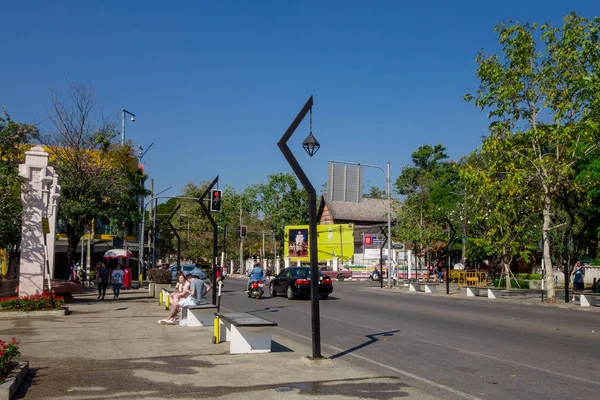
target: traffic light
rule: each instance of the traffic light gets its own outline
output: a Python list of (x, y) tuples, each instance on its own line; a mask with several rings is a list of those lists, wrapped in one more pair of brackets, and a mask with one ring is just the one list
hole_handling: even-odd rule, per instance
[(240, 228), (240, 237), (242, 238), (246, 237), (247, 233), (247, 226), (243, 226), (243, 224)]
[(213, 212), (221, 212), (222, 210), (222, 190), (218, 189), (211, 189), (210, 200), (210, 211)]

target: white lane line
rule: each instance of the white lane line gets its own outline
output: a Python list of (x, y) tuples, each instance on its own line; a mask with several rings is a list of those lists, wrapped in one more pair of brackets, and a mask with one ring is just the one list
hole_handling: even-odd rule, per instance
[[(348, 355), (392, 371), (396, 373), (432, 386), (470, 400), (483, 400), (483, 399), (441, 384), (403, 370), (379, 362), (366, 357), (351, 353), (348, 353)], [(278, 329), (284, 331), (289, 334), (302, 338), (310, 342), (312, 339), (303, 335), (278, 327)], [(343, 352), (344, 350), (335, 346), (324, 343), (322, 344), (338, 352)]]
[[(441, 347), (455, 351), (466, 353), (471, 355), (489, 359), (500, 362), (547, 373), (553, 375), (586, 383), (600, 386), (600, 382), (588, 380), (587, 379), (576, 376), (565, 374), (551, 370), (530, 365), (477, 352), (434, 342), (423, 339), (401, 334), (402, 333), (394, 333), (394, 335), (428, 344), (428, 345)], [(373, 327), (366, 326), (346, 321), (331, 317), (324, 317), (324, 318), (369, 330), (372, 331)], [(309, 314), (308, 312), (300, 311)], [(356, 357), (363, 357), (354, 355)], [(332, 347), (334, 346), (328, 345), (328, 346)]]

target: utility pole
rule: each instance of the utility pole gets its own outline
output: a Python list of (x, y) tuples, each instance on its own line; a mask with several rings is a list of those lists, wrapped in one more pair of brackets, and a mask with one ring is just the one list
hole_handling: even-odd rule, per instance
[(264, 242), (265, 237), (264, 228), (262, 231), (262, 259), (263, 267), (265, 270), (264, 272), (266, 277), (266, 266), (264, 266), (264, 261), (266, 257), (265, 254), (265, 240)]
[[(93, 237), (95, 220), (93, 218), (89, 225), (87, 247), (86, 260), (85, 273), (86, 271), (85, 277), (85, 281), (89, 282), (90, 273), (91, 269), (91, 242)], [(81, 283), (85, 285), (85, 282)]]
[[(154, 267), (155, 244), (156, 228), (155, 224), (153, 222), (152, 227), (152, 234), (149, 239), (152, 250), (151, 267)], [(150, 183), (151, 199), (154, 198), (154, 179), (150, 179)], [(153, 216), (154, 214), (154, 202), (150, 202), (150, 215)], [(139, 274), (143, 274), (143, 270), (139, 272), (141, 273)]]
[(461, 261), (461, 262), (466, 271), (466, 229), (467, 217), (466, 213), (467, 207), (467, 196), (466, 187), (465, 185), (463, 202), (462, 225), (462, 251), (461, 256), (462, 254)]
[[(240, 239), (239, 258), (239, 273), (243, 275), (245, 275), (245, 269), (243, 265), (243, 249), (244, 237), (241, 236), (241, 233), (240, 235)], [(240, 195), (240, 214), (239, 221), (240, 231), (243, 224), (242, 215), (242, 198)]]

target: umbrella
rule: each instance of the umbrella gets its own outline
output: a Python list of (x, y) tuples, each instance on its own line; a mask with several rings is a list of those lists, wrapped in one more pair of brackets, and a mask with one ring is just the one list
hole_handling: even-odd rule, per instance
[(122, 249), (112, 249), (105, 252), (103, 258), (106, 259), (128, 258), (132, 258), (134, 256), (133, 255), (130, 251)]

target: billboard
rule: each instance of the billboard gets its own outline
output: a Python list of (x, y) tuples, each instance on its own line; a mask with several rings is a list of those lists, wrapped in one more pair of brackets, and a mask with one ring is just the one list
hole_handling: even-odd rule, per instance
[[(354, 228), (352, 224), (337, 224), (333, 225), (317, 225), (317, 233), (318, 261), (326, 261), (337, 257), (342, 260), (351, 260), (354, 256)], [(292, 225), (285, 227), (285, 235), (284, 256), (289, 258), (293, 261), (304, 261), (308, 262), (310, 257), (309, 238), (309, 225)]]

